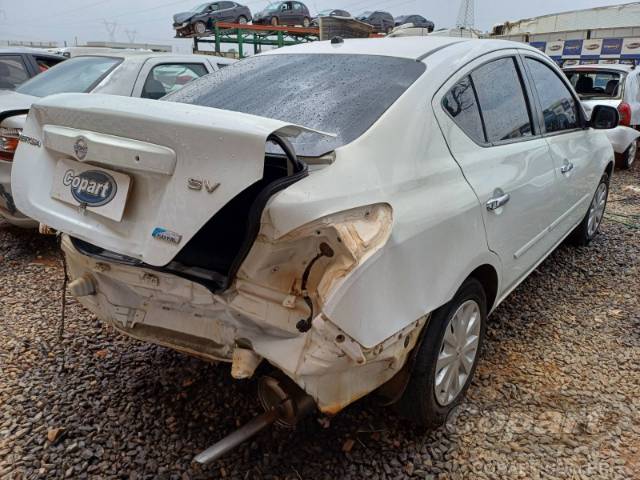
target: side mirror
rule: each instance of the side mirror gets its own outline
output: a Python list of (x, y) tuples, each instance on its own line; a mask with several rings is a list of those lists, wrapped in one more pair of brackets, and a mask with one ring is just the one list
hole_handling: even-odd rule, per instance
[(608, 129), (612, 129), (618, 126), (620, 117), (617, 109), (613, 107), (604, 105), (596, 105), (592, 111), (591, 118), (589, 122), (589, 126), (595, 129), (600, 129), (604, 130)]

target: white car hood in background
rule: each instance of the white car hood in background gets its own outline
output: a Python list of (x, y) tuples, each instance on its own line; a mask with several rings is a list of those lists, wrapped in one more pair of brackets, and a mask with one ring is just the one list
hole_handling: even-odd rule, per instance
[[(615, 153), (621, 154), (625, 152), (631, 143), (640, 137), (640, 133), (634, 129), (624, 126), (619, 126), (613, 129), (606, 130), (606, 134), (614, 149)], [(584, 108), (588, 118), (590, 118), (594, 107), (597, 105), (604, 105), (616, 108), (620, 105), (621, 101), (620, 99), (614, 99), (610, 100), (604, 99), (600, 99), (596, 100), (584, 100), (581, 102)]]
[[(155, 266), (165, 266), (212, 216), (240, 192), (262, 178), (267, 137), (274, 132), (284, 136), (295, 136), (309, 129), (280, 121), (241, 113), (179, 103), (94, 94), (64, 94), (44, 98), (33, 105), (24, 130), (24, 137), (15, 156), (12, 178), (15, 203), (25, 214), (56, 229), (108, 250), (138, 259)], [(51, 197), (55, 167), (61, 159), (79, 164), (89, 164), (130, 176), (131, 185), (122, 220), (116, 221)], [(190, 188), (192, 180), (218, 185), (213, 192)], [(82, 155), (78, 155), (78, 139), (83, 143)], [(166, 235), (155, 235), (157, 231), (169, 232)]]

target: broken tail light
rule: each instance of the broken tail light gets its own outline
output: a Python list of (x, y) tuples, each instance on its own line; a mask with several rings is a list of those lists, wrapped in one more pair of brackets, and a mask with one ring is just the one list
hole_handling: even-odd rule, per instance
[[(289, 310), (298, 331), (308, 331), (312, 318), (347, 276), (385, 245), (390, 236), (393, 222), (391, 206), (384, 204), (376, 204), (333, 214), (310, 223), (276, 239), (269, 223), (265, 224), (252, 249), (238, 272), (236, 287), (239, 294), (234, 300), (234, 306), (242, 310), (255, 310), (255, 305), (262, 302), (259, 298), (267, 298), (265, 291), (278, 292), (274, 297), (282, 296), (277, 302), (280, 306), (270, 305), (266, 311), (282, 310), (283, 318), (287, 316), (284, 311)], [(251, 302), (241, 306), (244, 296), (251, 297)]]
[(15, 128), (0, 127), (0, 160), (13, 161), (14, 156), (19, 142), (19, 137), (21, 133), (21, 129)]
[(629, 104), (623, 101), (618, 107), (619, 115), (620, 113), (620, 118), (619, 125), (626, 126), (631, 126), (631, 108)]

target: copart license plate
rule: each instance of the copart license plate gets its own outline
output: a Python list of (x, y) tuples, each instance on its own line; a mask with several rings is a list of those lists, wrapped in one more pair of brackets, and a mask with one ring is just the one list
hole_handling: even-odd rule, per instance
[(131, 182), (130, 177), (124, 174), (70, 160), (60, 159), (56, 165), (50, 196), (55, 199), (74, 205), (119, 222), (122, 218)]

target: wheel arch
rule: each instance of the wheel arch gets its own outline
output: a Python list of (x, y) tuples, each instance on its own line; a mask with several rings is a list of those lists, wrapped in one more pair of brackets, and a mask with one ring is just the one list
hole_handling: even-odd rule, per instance
[(480, 282), (485, 292), (487, 303), (487, 313), (491, 312), (494, 307), (497, 298), (499, 281), (498, 273), (492, 264), (483, 264), (472, 271), (471, 274), (466, 278), (475, 278)]
[(612, 159), (607, 165), (605, 169), (605, 171), (610, 179), (611, 179), (614, 169), (614, 162)]

